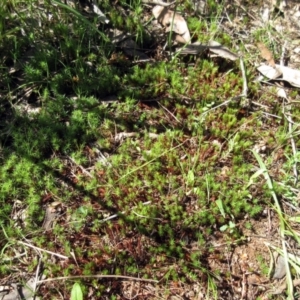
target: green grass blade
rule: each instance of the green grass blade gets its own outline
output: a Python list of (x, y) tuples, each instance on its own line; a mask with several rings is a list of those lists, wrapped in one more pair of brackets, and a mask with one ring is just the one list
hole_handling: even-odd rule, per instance
[(285, 222), (283, 214), (276, 194), (274, 190), (273, 183), (271, 178), (267, 170), (266, 166), (259, 155), (256, 151), (252, 150), (252, 152), (254, 155), (256, 159), (259, 164), (260, 168), (259, 172), (263, 175), (267, 183), (267, 185), (270, 191), (272, 196), (275, 203), (275, 207), (278, 214), (279, 219), (280, 223), (280, 236), (282, 240), (282, 246), (283, 254), (285, 262), (286, 270), (286, 277), (288, 289), (288, 299), (293, 299), (293, 284), (289, 265), (288, 260), (288, 253), (286, 248), (285, 239)]

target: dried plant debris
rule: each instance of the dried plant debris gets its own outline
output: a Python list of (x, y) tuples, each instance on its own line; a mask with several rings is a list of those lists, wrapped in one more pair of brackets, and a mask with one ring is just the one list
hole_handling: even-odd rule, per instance
[(149, 4), (159, 5), (164, 7), (168, 7), (174, 4), (177, 1), (174, 1), (170, 3), (166, 3), (162, 1), (156, 0), (142, 0), (142, 3)]
[(53, 202), (47, 207), (45, 216), (42, 228), (46, 231), (50, 230), (52, 227), (53, 222), (58, 216), (61, 213), (62, 209), (62, 204), (59, 202)]
[(22, 299), (31, 300), (35, 299), (38, 300), (41, 298), (35, 296), (35, 291), (37, 286), (36, 282), (36, 278), (30, 278), (24, 285), (13, 283), (9, 285), (1, 286), (0, 287), (0, 296), (1, 300), (20, 300)]
[(257, 68), (259, 72), (267, 78), (271, 80), (285, 81), (292, 85), (292, 86), (300, 88), (300, 71), (288, 67), (275, 64), (275, 67), (270, 66), (266, 65), (262, 65)]
[(279, 279), (283, 278), (286, 274), (286, 269), (285, 260), (283, 256), (279, 255), (277, 259), (277, 261), (275, 269), (273, 276), (273, 279)]
[(106, 23), (109, 23), (109, 20), (103, 13), (99, 8), (97, 5), (93, 4), (92, 3), (93, 8), (93, 12), (98, 15), (100, 22), (108, 24)]
[(268, 65), (262, 65), (257, 68), (260, 73), (268, 79), (273, 80), (275, 80), (279, 78), (282, 74), (280, 70), (276, 68), (274, 68)]
[[(92, 3), (92, 1), (86, 0), (82, 1), (79, 1), (80, 7), (86, 12), (90, 14), (94, 13), (94, 14), (98, 15), (99, 20), (101, 23), (108, 24), (109, 22), (109, 20), (96, 4)], [(76, 5), (77, 1), (72, 0), (68, 0), (66, 1), (67, 5), (68, 5), (73, 8), (76, 8)]]
[(139, 48), (137, 44), (131, 39), (126, 39), (120, 43), (120, 46), (122, 50), (123, 50), (125, 54), (135, 59), (145, 61), (145, 60), (149, 60), (149, 57), (143, 52), (137, 49)]
[(127, 138), (134, 137), (138, 134), (135, 132), (128, 132), (130, 133), (125, 132), (121, 132), (115, 135), (115, 142), (120, 143), (126, 139)]
[(145, 53), (137, 49), (139, 48), (135, 41), (132, 39), (132, 35), (129, 34), (117, 29), (110, 29), (108, 32), (108, 36), (109, 36), (112, 43), (123, 50), (125, 54), (136, 59), (141, 60), (149, 60), (149, 58)]
[(280, 98), (288, 100), (288, 98), (286, 92), (283, 88), (278, 88), (277, 91), (277, 96)]
[(108, 33), (107, 31), (108, 37), (109, 37), (111, 42), (115, 45), (120, 45), (118, 44), (125, 40), (133, 37), (132, 35), (128, 33), (124, 33), (123, 31), (116, 29), (109, 29)]
[(264, 43), (260, 42), (256, 44), (258, 45), (257, 46), (260, 51), (260, 53), (261, 57), (267, 61), (270, 66), (274, 67), (275, 65), (275, 63), (273, 55), (271, 51), (266, 47)]
[(191, 38), (189, 30), (187, 24), (185, 20), (182, 16), (167, 8), (159, 5), (158, 5), (153, 8), (152, 12), (154, 16), (162, 26), (166, 28), (166, 32), (172, 32), (176, 33), (175, 40), (180, 43), (190, 43)]
[(209, 50), (218, 56), (224, 58), (231, 60), (233, 60), (233, 61), (239, 58), (236, 54), (232, 52), (226, 47), (215, 41), (210, 41), (208, 44)]
[(192, 44), (188, 45), (183, 48), (177, 48), (176, 52), (180, 52), (180, 54), (194, 54), (196, 55), (201, 53), (207, 49), (208, 49), (215, 55), (226, 59), (233, 60), (233, 61), (239, 58), (240, 57), (231, 51), (226, 47), (215, 41), (209, 41), (207, 45), (196, 42)]
[(178, 54), (187, 54), (196, 55), (201, 53), (208, 49), (208, 46), (199, 42), (196, 42), (185, 46), (182, 48), (177, 48), (176, 51), (180, 53)]

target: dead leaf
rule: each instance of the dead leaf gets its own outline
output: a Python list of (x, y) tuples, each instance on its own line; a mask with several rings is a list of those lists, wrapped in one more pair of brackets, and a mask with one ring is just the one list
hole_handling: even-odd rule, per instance
[(286, 270), (285, 261), (284, 257), (280, 255), (277, 260), (277, 261), (273, 277), (273, 279), (279, 279), (283, 278), (286, 274)]
[(158, 5), (154, 7), (152, 11), (154, 16), (158, 21), (160, 24), (166, 28), (166, 32), (171, 32), (171, 31), (176, 33), (175, 40), (181, 43), (190, 43), (191, 37), (190, 38), (190, 33), (186, 22), (182, 16), (167, 8), (159, 5)]
[(276, 79), (282, 75), (281, 71), (276, 68), (274, 68), (268, 65), (262, 65), (257, 68), (259, 72), (267, 78), (271, 80), (275, 80)]
[(183, 48), (179, 48), (175, 51), (180, 52), (180, 54), (194, 54), (196, 55), (208, 49), (213, 53), (220, 57), (227, 59), (233, 60), (233, 61), (239, 58), (239, 56), (232, 52), (226, 47), (215, 41), (209, 41), (207, 45), (196, 42), (192, 44), (188, 45)]
[(239, 58), (238, 55), (237, 55), (229, 50), (228, 48), (215, 41), (209, 41), (208, 46), (210, 51), (219, 56), (223, 58), (229, 59), (234, 61), (235, 60)]
[(293, 69), (285, 66), (276, 65), (276, 67), (280, 69), (282, 73), (282, 80), (289, 82), (292, 86), (300, 88), (300, 71), (298, 70)]
[(177, 48), (176, 51), (179, 52), (181, 53), (179, 54), (192, 54), (196, 55), (203, 52), (204, 51), (208, 49), (208, 46), (200, 43), (201, 42), (195, 42), (195, 43), (184, 46), (184, 48)]
[(262, 65), (257, 68), (259, 72), (263, 74), (266, 77), (271, 80), (280, 80), (285, 81), (291, 84), (292, 86), (300, 88), (300, 71), (288, 67), (275, 64), (275, 66), (273, 67), (265, 65)]
[(266, 60), (270, 66), (274, 67), (275, 65), (275, 63), (273, 55), (271, 51), (266, 47), (264, 43), (258, 41), (257, 46), (260, 51), (260, 54), (262, 58)]
[(254, 273), (252, 273), (253, 274), (249, 274), (247, 277), (247, 280), (249, 284), (253, 285), (257, 285), (262, 283), (262, 280), (260, 276)]
[(287, 95), (284, 89), (282, 88), (278, 88), (277, 91), (277, 96), (280, 98), (286, 99), (287, 101)]
[[(273, 295), (281, 294), (286, 290), (287, 286), (287, 282), (286, 281), (278, 287), (277, 288), (277, 289), (270, 293)], [(293, 282), (293, 286), (296, 287), (300, 285), (300, 279), (294, 279)]]

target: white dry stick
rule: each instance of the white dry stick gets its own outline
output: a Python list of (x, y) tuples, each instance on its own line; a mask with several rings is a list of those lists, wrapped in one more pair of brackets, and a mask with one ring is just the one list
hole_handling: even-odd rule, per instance
[(242, 57), (240, 57), (240, 66), (242, 74), (243, 82), (243, 90), (241, 95), (239, 96), (242, 98), (243, 98), (241, 105), (244, 107), (249, 107), (251, 104), (251, 99), (247, 98), (248, 92), (247, 78), (246, 75), (245, 66)]
[(155, 220), (162, 221), (162, 219), (160, 218), (153, 218), (148, 216), (144, 216), (137, 213), (133, 210), (131, 211), (137, 216), (141, 218), (146, 218)]
[[(122, 211), (121, 213), (117, 214), (112, 215), (102, 220), (101, 221), (101, 222), (105, 222), (118, 217), (120, 215), (118, 214), (122, 214), (122, 215), (126, 213), (126, 211)], [(141, 203), (144, 205), (148, 205), (152, 202), (149, 201), (147, 202)]]
[(72, 157), (68, 156), (67, 157), (72, 163), (80, 168), (84, 174), (85, 174), (91, 178), (93, 178), (93, 177), (85, 168), (80, 165), (78, 165)]
[(93, 12), (99, 16), (99, 18), (100, 22), (108, 24), (109, 22), (109, 21), (104, 14), (99, 8), (99, 7), (94, 4), (92, 4), (93, 8)]
[(174, 1), (170, 3), (166, 3), (162, 1), (156, 0), (142, 0), (143, 3), (148, 4), (159, 5), (165, 7), (171, 6), (173, 4), (177, 2), (175, 1)]
[(96, 149), (97, 155), (98, 153), (98, 158), (97, 160), (101, 162), (104, 166), (111, 167), (112, 165), (108, 160), (104, 154), (98, 149)]
[[(292, 188), (294, 187), (289, 187), (289, 189), (295, 193), (298, 193), (296, 194), (300, 193), (300, 189)], [(277, 182), (275, 183), (284, 187), (286, 187), (286, 185), (285, 184), (280, 182)]]
[(179, 123), (181, 123), (179, 119), (178, 121), (178, 118), (170, 111), (159, 102), (158, 101), (159, 106), (160, 106), (168, 113)]
[(245, 271), (243, 271), (242, 284), (242, 285), (241, 299), (246, 299), (247, 293), (247, 283)]
[(218, 108), (226, 105), (232, 101), (234, 99), (238, 97), (233, 97), (235, 98), (229, 98), (231, 99), (227, 100), (224, 102), (212, 108), (207, 110), (208, 111), (203, 112), (202, 115), (208, 114), (207, 113), (212, 111)]
[(265, 112), (262, 112), (264, 115), (272, 117), (279, 119), (283, 119), (281, 117), (276, 115)]
[(58, 257), (64, 259), (68, 259), (68, 257), (54, 252), (43, 249), (27, 243), (20, 241), (18, 241), (18, 243), (31, 248), (36, 250), (50, 254)]
[(79, 269), (79, 267), (78, 263), (76, 257), (76, 256), (73, 250), (71, 251), (70, 252), (70, 253), (76, 264)]
[(59, 277), (46, 279), (38, 281), (37, 283), (52, 282), (50, 281), (68, 280), (79, 279), (88, 278), (114, 278), (118, 279), (118, 278), (131, 281), (140, 281), (147, 282), (158, 283), (158, 280), (140, 278), (121, 275), (78, 275), (80, 276), (75, 276)]
[(241, 95), (239, 96), (243, 97), (247, 97), (248, 89), (246, 74), (244, 64), (242, 57), (240, 57), (240, 66), (242, 74), (243, 82), (243, 90)]
[(117, 133), (114, 138), (115, 142), (120, 143), (126, 139), (127, 138), (133, 137), (137, 136), (137, 133), (135, 132), (119, 132), (121, 133)]
[(40, 275), (42, 260), (42, 256), (40, 256), (39, 259), (38, 265), (36, 270), (35, 279), (32, 286), (33, 292), (33, 294), (35, 294), (38, 286), (37, 282), (38, 282)]
[(283, 66), (284, 66), (284, 61), (286, 49), (287, 43), (287, 41), (285, 41), (282, 47), (282, 51), (280, 59), (280, 65)]

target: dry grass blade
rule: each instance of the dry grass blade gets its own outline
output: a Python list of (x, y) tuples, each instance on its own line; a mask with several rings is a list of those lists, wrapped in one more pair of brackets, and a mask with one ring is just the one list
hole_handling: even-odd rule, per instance
[(261, 42), (260, 42), (256, 44), (258, 45), (257, 46), (260, 51), (260, 53), (261, 57), (267, 61), (270, 66), (275, 67), (275, 63), (273, 55), (271, 51)]

